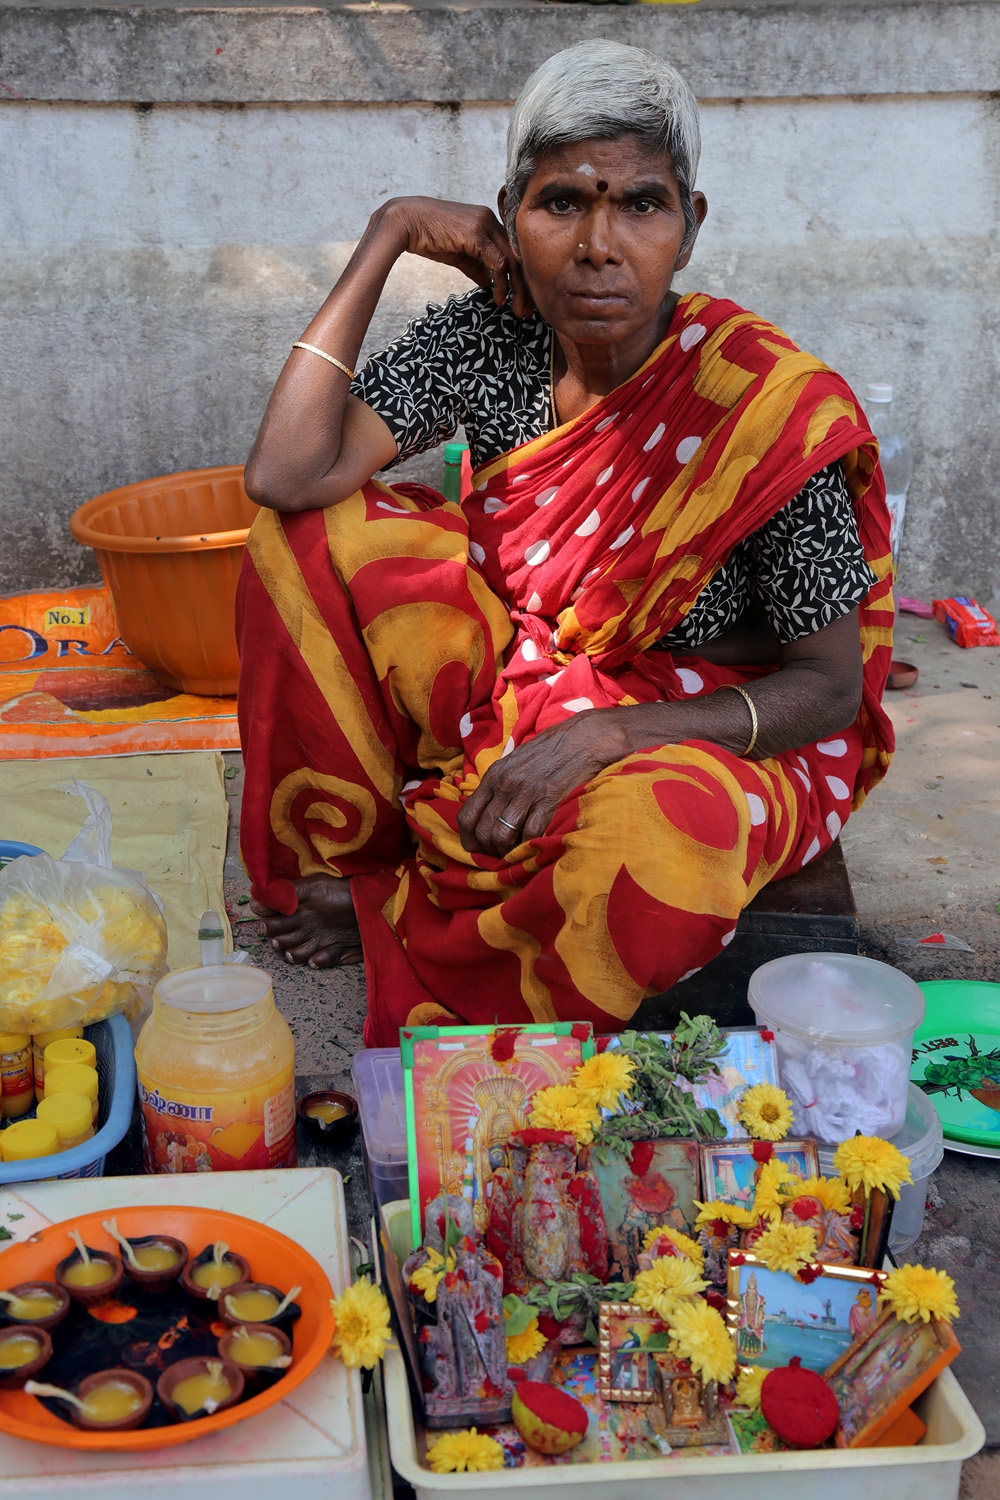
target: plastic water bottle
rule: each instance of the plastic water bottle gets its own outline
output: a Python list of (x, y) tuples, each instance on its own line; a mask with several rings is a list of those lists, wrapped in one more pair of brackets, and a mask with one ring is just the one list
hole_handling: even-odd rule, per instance
[(898, 427), (892, 412), (893, 386), (885, 383), (871, 382), (866, 386), (865, 409), (872, 429), (879, 443), (881, 464), (886, 484), (886, 501), (890, 518), (891, 549), (894, 573), (898, 572), (899, 553), (908, 487), (912, 477), (912, 456), (909, 442)]

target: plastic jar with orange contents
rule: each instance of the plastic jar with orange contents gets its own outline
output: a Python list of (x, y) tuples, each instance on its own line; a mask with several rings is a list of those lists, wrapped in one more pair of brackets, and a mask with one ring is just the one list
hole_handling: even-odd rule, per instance
[(35, 1103), (31, 1035), (0, 1033), (0, 1117), (11, 1119), (18, 1119), (30, 1110)]
[(152, 1014), (142, 1029), (136, 1051), (144, 1140), (144, 1167), (150, 1173), (261, 1169), (296, 1166), (294, 1042), (288, 1025), (275, 1007), (269, 975), (259, 969), (222, 964), (171, 972), (155, 988)]

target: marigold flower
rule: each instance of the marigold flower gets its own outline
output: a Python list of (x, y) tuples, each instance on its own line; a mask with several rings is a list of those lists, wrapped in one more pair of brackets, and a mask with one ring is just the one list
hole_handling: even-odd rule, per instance
[(565, 1085), (554, 1085), (536, 1092), (531, 1098), (531, 1111), (529, 1123), (532, 1128), (541, 1128), (565, 1131), (573, 1135), (579, 1146), (593, 1142), (594, 1128), (600, 1124), (601, 1117), (595, 1104), (578, 1092), (574, 1085)]
[(740, 1100), (738, 1118), (752, 1136), (760, 1140), (773, 1141), (781, 1140), (787, 1135), (793, 1120), (793, 1108), (790, 1100), (783, 1090), (771, 1084), (764, 1083), (751, 1086), (745, 1091)]
[(350, 1368), (372, 1369), (383, 1356), (386, 1348), (391, 1339), (389, 1307), (382, 1290), (366, 1280), (360, 1280), (349, 1286), (339, 1298), (331, 1299), (330, 1305), (335, 1317), (335, 1329), (331, 1346), (334, 1353)]
[(537, 1317), (532, 1319), (522, 1333), (506, 1336), (506, 1356), (508, 1364), (521, 1365), (527, 1363), (543, 1350), (547, 1341), (540, 1331)]
[(735, 1405), (754, 1411), (759, 1410), (761, 1402), (761, 1388), (764, 1380), (770, 1372), (768, 1369), (754, 1366), (745, 1368), (739, 1371), (735, 1389)]
[(778, 1159), (774, 1159), (762, 1166), (756, 1186), (753, 1207), (751, 1215), (751, 1224), (762, 1218), (779, 1221), (783, 1211), (785, 1195), (782, 1190), (785, 1184), (794, 1182), (797, 1192), (799, 1184), (788, 1167)]
[[(669, 1226), (662, 1226), (650, 1230), (644, 1235), (643, 1250), (648, 1251), (656, 1247), (659, 1242), (665, 1239), (671, 1243), (676, 1253), (693, 1261), (701, 1268), (704, 1263), (704, 1254), (700, 1245), (692, 1238)], [(662, 1247), (658, 1253), (658, 1259), (663, 1253)]]
[(953, 1279), (943, 1271), (907, 1263), (889, 1273), (882, 1286), (879, 1297), (879, 1307), (890, 1307), (897, 1318), (908, 1323), (938, 1319), (951, 1323), (954, 1318), (960, 1316)]
[(703, 1203), (695, 1201), (698, 1212), (695, 1223), (695, 1229), (710, 1229), (717, 1222), (734, 1226), (740, 1230), (750, 1228), (755, 1221), (752, 1213), (743, 1206), (721, 1202), (709, 1202)]
[(899, 1199), (901, 1185), (912, 1182), (909, 1159), (892, 1143), (877, 1137), (856, 1136), (841, 1142), (834, 1155), (834, 1166), (852, 1191), (863, 1190), (867, 1196), (874, 1190), (890, 1192), (895, 1199)]
[(787, 1223), (777, 1223), (768, 1228), (753, 1244), (753, 1255), (771, 1270), (796, 1272), (803, 1266), (815, 1261), (818, 1247), (815, 1232), (806, 1226)]
[(619, 1109), (621, 1096), (629, 1094), (632, 1087), (636, 1065), (633, 1059), (620, 1051), (607, 1051), (591, 1057), (575, 1070), (572, 1085), (582, 1097), (593, 1105), (615, 1111)]
[(666, 1257), (656, 1260), (651, 1268), (637, 1273), (632, 1301), (645, 1310), (654, 1312), (669, 1322), (679, 1301), (697, 1296), (708, 1284), (700, 1274), (700, 1267), (687, 1258)]
[(470, 1429), (443, 1433), (427, 1452), (428, 1463), (433, 1472), (441, 1474), (451, 1472), (474, 1472), (501, 1469), (504, 1462), (502, 1445), (498, 1441), (478, 1432), (476, 1427)]
[(429, 1259), (412, 1273), (409, 1279), (410, 1288), (421, 1292), (428, 1303), (433, 1304), (436, 1300), (438, 1285), (445, 1274), (455, 1269), (455, 1256), (453, 1251), (449, 1251), (446, 1265), (445, 1258), (436, 1250), (429, 1246), (425, 1248)]
[(735, 1352), (732, 1338), (720, 1313), (699, 1298), (676, 1304), (670, 1316), (670, 1347), (673, 1352), (690, 1363), (693, 1371), (707, 1381), (728, 1382), (732, 1377), (735, 1367)]

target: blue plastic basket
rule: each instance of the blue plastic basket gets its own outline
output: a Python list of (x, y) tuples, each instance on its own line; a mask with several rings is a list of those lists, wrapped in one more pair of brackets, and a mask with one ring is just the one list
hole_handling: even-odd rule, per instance
[(9, 840), (0, 840), (0, 868), (4, 867), (15, 859), (23, 855), (36, 856), (44, 852), (40, 847), (26, 843)]
[(131, 1124), (135, 1094), (135, 1064), (131, 1029), (124, 1016), (117, 1016), (86, 1028), (85, 1036), (95, 1047), (99, 1086), (98, 1129), (90, 1141), (55, 1156), (18, 1163), (0, 1162), (0, 1185), (51, 1179), (53, 1166), (57, 1165), (62, 1169), (54, 1175), (59, 1178), (96, 1177), (104, 1174), (106, 1156), (125, 1136)]

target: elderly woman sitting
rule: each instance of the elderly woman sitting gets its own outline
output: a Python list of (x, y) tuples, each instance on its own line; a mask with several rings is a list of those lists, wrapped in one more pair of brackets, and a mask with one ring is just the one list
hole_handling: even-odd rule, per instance
[[(622, 1027), (642, 1000), (700, 968), (731, 939), (741, 910), (765, 883), (795, 871), (826, 848), (889, 765), (893, 735), (880, 703), (890, 656), (892, 606), (887, 521), (876, 444), (847, 384), (764, 320), (721, 298), (671, 292), (673, 275), (688, 262), (707, 204), (694, 185), (700, 143), (696, 100), (676, 72), (647, 51), (588, 41), (550, 58), (525, 85), (510, 122), (499, 222), (486, 208), (419, 198), (394, 199), (376, 212), (340, 281), (294, 348), (277, 382), (246, 470), (247, 491), (263, 506), (251, 534), (239, 594), (240, 718), (246, 766), (242, 850), (271, 942), (294, 963), (367, 962), (369, 1046), (395, 1043), (400, 1024), (456, 1017), (468, 1023), (591, 1020), (600, 1031)], [(417, 322), (355, 377), (352, 369), (390, 268), (404, 250), (459, 268), (478, 285)], [(472, 493), (459, 506), (418, 485), (387, 486), (372, 476), (454, 434), (463, 424), (476, 466)]]

